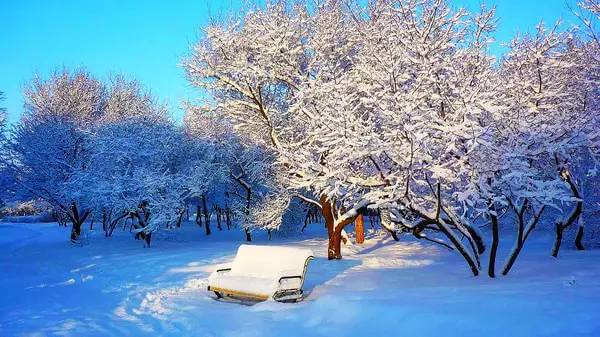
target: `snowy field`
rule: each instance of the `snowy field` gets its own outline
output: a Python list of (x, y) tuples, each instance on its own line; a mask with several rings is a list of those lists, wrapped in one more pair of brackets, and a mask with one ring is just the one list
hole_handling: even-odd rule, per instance
[[(107, 240), (98, 233), (88, 233), (89, 243), (83, 247), (73, 247), (67, 241), (69, 229), (52, 224), (0, 224), (0, 336), (349, 336), (600, 336), (600, 251), (577, 252), (564, 248), (558, 261), (549, 256), (550, 238), (539, 232), (533, 234), (510, 276), (496, 279), (472, 277), (458, 254), (404, 237), (399, 244), (385, 237), (371, 236), (364, 245), (344, 247), (345, 258), (340, 261), (326, 261), (326, 239), (318, 225), (312, 225), (311, 233), (296, 237), (269, 241), (260, 237), (255, 241), (262, 244), (281, 244), (311, 248), (317, 255), (309, 267), (305, 288), (308, 295), (303, 302), (296, 304), (265, 302), (252, 305), (216, 301), (206, 289), (207, 276), (219, 265), (231, 260), (243, 237), (241, 231), (217, 232), (207, 238), (192, 223), (177, 232), (158, 234), (151, 249), (145, 249), (127, 233), (119, 233)], [(505, 240), (500, 252), (504, 254), (511, 244)]]

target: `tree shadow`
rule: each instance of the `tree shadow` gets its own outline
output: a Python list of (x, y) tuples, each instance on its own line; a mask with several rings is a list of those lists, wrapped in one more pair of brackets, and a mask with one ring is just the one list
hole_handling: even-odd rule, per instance
[(356, 253), (355, 255), (361, 255), (368, 254), (378, 249), (395, 244), (399, 243), (398, 242), (388, 237), (384, 237), (380, 239), (379, 239), (375, 244)]
[(329, 260), (323, 257), (315, 257), (309, 264), (307, 270), (303, 289), (305, 298), (309, 296), (316, 286), (324, 284), (351, 268), (361, 264), (360, 261), (351, 259)]

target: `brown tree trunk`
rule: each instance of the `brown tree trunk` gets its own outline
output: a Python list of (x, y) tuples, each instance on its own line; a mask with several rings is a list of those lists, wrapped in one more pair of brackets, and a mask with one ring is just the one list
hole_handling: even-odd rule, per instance
[(342, 257), (341, 252), (341, 231), (333, 231), (333, 234), (329, 237), (328, 244), (328, 260), (339, 259), (343, 258)]
[(328, 252), (332, 252), (328, 256), (328, 260), (337, 259), (342, 259), (341, 249), (342, 237), (342, 233), (344, 229), (347, 225), (355, 221), (356, 216), (344, 220), (343, 222), (337, 224), (334, 229), (332, 235), (329, 239), (329, 243)]
[(357, 216), (355, 223), (355, 231), (356, 243), (359, 244), (363, 244), (365, 240), (364, 223), (364, 219), (362, 214), (361, 214)]
[[(341, 259), (341, 253), (335, 251), (335, 242), (336, 238), (334, 238), (334, 225), (333, 208), (331, 202), (324, 196), (320, 197), (320, 201), (322, 208), (322, 214), (325, 221), (325, 226), (327, 230), (328, 236), (328, 260), (336, 259), (338, 255)], [(341, 241), (341, 230), (340, 232), (340, 236), (337, 240)]]
[(323, 216), (325, 220), (328, 233), (328, 260), (338, 259), (342, 258), (341, 250), (342, 234), (345, 227), (356, 219), (356, 215), (336, 224), (336, 221), (334, 215), (336, 211), (334, 202), (328, 201), (326, 197), (321, 197), (320, 201), (322, 206)]

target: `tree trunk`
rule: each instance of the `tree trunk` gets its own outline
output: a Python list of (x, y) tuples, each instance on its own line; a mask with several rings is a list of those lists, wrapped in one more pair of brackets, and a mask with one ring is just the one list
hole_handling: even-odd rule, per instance
[(72, 229), (70, 237), (71, 242), (75, 243), (78, 241), (81, 234), (81, 229), (83, 224), (90, 213), (89, 211), (84, 211), (81, 215), (75, 202), (72, 202), (70, 209), (69, 217), (72, 222)]
[(222, 224), (221, 226), (222, 218), (222, 209), (218, 206), (214, 205), (216, 206), (214, 208), (216, 217), (217, 225), (217, 229), (220, 231), (222, 231)]
[(231, 212), (229, 207), (227, 206), (226, 205), (225, 214), (226, 226), (229, 231), (231, 228)]
[(579, 221), (580, 223), (577, 230), (575, 241), (575, 245), (577, 250), (583, 250), (585, 249), (583, 244), (584, 230), (583, 219), (580, 217)]
[(322, 213), (325, 220), (328, 233), (328, 260), (338, 259), (342, 258), (341, 250), (342, 234), (346, 226), (351, 223), (354, 222), (358, 214), (346, 219), (340, 223), (336, 223), (334, 215), (336, 211), (334, 202), (329, 201), (325, 196), (321, 196), (320, 201), (322, 208)]
[(364, 219), (362, 214), (361, 214), (356, 218), (355, 225), (355, 231), (356, 243), (359, 244), (363, 244), (365, 240), (364, 225)]
[(502, 272), (502, 275), (507, 275), (512, 267), (517, 258), (521, 251), (524, 245), (523, 241), (518, 242), (520, 241), (517, 240), (513, 249)]
[(197, 205), (195, 221), (198, 226), (202, 227), (202, 218), (201, 205), (199, 201)]
[[(320, 197), (320, 201), (322, 208), (322, 214), (325, 221), (325, 225), (327, 230), (328, 236), (328, 259), (330, 260), (339, 258), (341, 258), (341, 252), (335, 250), (335, 242), (336, 238), (334, 238), (334, 222), (332, 205), (330, 201), (324, 196)], [(341, 231), (340, 231), (338, 240), (341, 241)]]
[(252, 241), (251, 234), (248, 227), (249, 225), (250, 214), (251, 198), (251, 190), (248, 188), (246, 188), (246, 207), (244, 212), (245, 214), (244, 225), (244, 229), (247, 243)]
[(387, 209), (383, 209), (385, 210), (380, 211), (380, 224), (382, 228), (390, 234), (395, 241), (399, 241), (399, 238), (395, 230), (391, 226), (391, 220), (390, 211)]
[(342, 259), (341, 250), (341, 231), (333, 231), (333, 234), (329, 237), (328, 244), (328, 260), (338, 259)]
[(102, 211), (102, 227), (105, 234), (105, 236), (107, 236), (108, 230), (108, 222), (107, 213), (105, 208), (103, 208)]
[(176, 227), (179, 228), (181, 228), (181, 224), (183, 219), (183, 217), (185, 213), (185, 208), (182, 208), (182, 209), (179, 213), (176, 223)]
[(555, 237), (555, 241), (552, 249), (551, 254), (553, 257), (557, 257), (559, 252), (562, 240), (564, 229), (563, 224), (559, 222), (555, 224), (555, 233), (556, 233)]
[(519, 224), (517, 236), (517, 240), (515, 246), (504, 267), (502, 273), (505, 277), (508, 274), (520, 253), (528, 237), (535, 228), (541, 216), (545, 209), (545, 206), (542, 206), (538, 212), (533, 214), (533, 218), (530, 219), (529, 224), (525, 228), (524, 221), (524, 215), (526, 204), (523, 205), (521, 211), (518, 212), (518, 220), (523, 224)]
[[(560, 249), (563, 236), (564, 230), (571, 226), (581, 215), (583, 211), (583, 202), (581, 198), (580, 194), (568, 170), (564, 169), (561, 172), (561, 177), (569, 186), (571, 190), (573, 198), (579, 199), (571, 213), (567, 219), (556, 223), (556, 233), (555, 242), (551, 253), (553, 257), (557, 257)], [(579, 235), (579, 230), (577, 234)], [(583, 236), (583, 233), (580, 234)]]
[(152, 236), (152, 232), (146, 232), (145, 229), (147, 227), (150, 214), (145, 208), (141, 208), (143, 213), (140, 213), (140, 209), (131, 214), (136, 217), (138, 221), (137, 225), (134, 225), (135, 229), (142, 230), (135, 234), (136, 239), (141, 238), (144, 242), (146, 247), (150, 247), (151, 240)]
[(120, 221), (124, 219), (125, 219), (124, 223), (126, 224), (126, 219), (128, 215), (128, 213), (127, 212), (123, 212), (122, 214), (115, 219), (112, 219), (112, 215), (111, 214), (111, 218), (109, 221), (108, 232), (106, 235), (107, 237), (111, 237), (115, 228), (116, 228), (119, 222)]
[(490, 205), (490, 209), (493, 214), (491, 214), (492, 237), (492, 241), (490, 249), (488, 272), (489, 277), (494, 278), (495, 276), (495, 265), (497, 250), (499, 243), (499, 231), (498, 218), (497, 218), (495, 205), (491, 201)]
[(210, 223), (210, 217), (207, 206), (206, 197), (205, 195), (202, 195), (201, 200), (202, 198), (202, 204), (205, 221), (206, 236), (211, 234)]
[(447, 228), (446, 225), (440, 222), (436, 222), (439, 228), (446, 236), (463, 257), (468, 264), (474, 276), (479, 276), (479, 270), (477, 266), (475, 261), (469, 254), (465, 248), (458, 239), (451, 231), (451, 229)]

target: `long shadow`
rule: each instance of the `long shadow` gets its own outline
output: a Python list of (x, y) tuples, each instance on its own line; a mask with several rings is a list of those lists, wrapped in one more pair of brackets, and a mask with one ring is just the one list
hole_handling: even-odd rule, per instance
[(316, 257), (309, 263), (305, 279), (304, 288), (305, 297), (309, 296), (316, 286), (321, 285), (343, 273), (345, 271), (355, 266), (360, 265), (361, 261), (347, 259), (335, 260), (327, 260), (326, 258)]
[(397, 241), (391, 240), (390, 241), (386, 243), (385, 241), (390, 238), (385, 237), (383, 238), (382, 238), (376, 243), (370, 247), (367, 248), (356, 253), (356, 255), (361, 255), (370, 253), (378, 249), (397, 243)]

